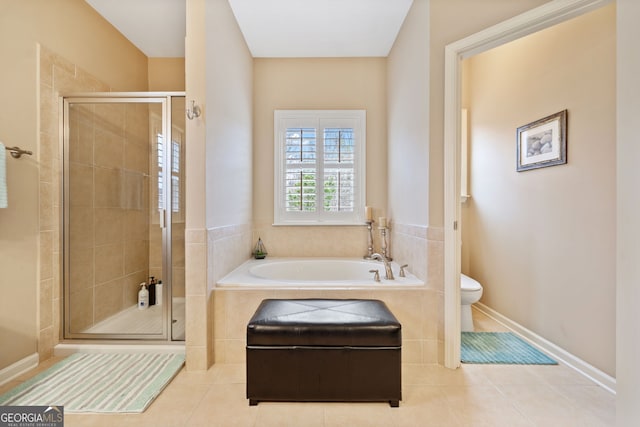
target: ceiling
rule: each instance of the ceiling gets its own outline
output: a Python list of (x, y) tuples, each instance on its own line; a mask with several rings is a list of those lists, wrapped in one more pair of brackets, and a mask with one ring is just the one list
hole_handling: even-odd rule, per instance
[[(413, 0), (228, 0), (253, 57), (383, 57), (387, 56), (395, 40)], [(184, 39), (186, 31), (185, 0), (84, 0), (90, 5), (144, 53), (149, 57), (184, 57)]]

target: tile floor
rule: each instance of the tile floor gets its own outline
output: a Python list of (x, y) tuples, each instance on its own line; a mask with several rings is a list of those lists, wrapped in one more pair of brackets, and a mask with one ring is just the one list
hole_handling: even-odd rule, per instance
[[(215, 365), (206, 372), (187, 372), (183, 369), (143, 414), (117, 415), (101, 415), (65, 414), (65, 427), (116, 426), (153, 426), (164, 427), (193, 426), (308, 427), (381, 426), (385, 427), (458, 426), (541, 426), (545, 427), (594, 426), (615, 426), (615, 396), (566, 366), (464, 365), (456, 371), (435, 365), (403, 364), (403, 398), (399, 408), (391, 408), (385, 403), (262, 403), (251, 408), (245, 398), (245, 373), (243, 364)], [(474, 309), (477, 330), (502, 331), (501, 326)], [(0, 394), (59, 360), (53, 358), (17, 380), (0, 388)]]

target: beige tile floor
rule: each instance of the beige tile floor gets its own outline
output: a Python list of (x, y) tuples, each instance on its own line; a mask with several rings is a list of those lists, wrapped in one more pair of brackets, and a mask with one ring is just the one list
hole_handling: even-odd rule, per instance
[[(181, 426), (322, 427), (335, 427), (380, 426), (386, 427), (455, 426), (560, 426), (615, 426), (615, 396), (566, 366), (466, 365), (456, 371), (435, 365), (403, 364), (403, 398), (399, 408), (391, 408), (385, 403), (263, 403), (251, 408), (245, 398), (245, 376), (243, 364), (215, 365), (206, 372), (188, 372), (183, 369), (143, 414), (117, 415), (93, 415), (65, 414), (65, 427), (116, 426), (143, 426), (176, 427)], [(503, 330), (500, 325), (474, 310), (474, 316), (477, 330)], [(55, 363), (57, 358), (43, 363), (35, 370), (0, 388), (0, 393)]]

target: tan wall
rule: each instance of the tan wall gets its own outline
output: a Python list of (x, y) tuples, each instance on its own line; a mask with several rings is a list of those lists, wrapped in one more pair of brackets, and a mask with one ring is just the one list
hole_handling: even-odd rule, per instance
[(253, 217), (255, 225), (255, 239), (260, 235), (272, 256), (360, 256), (366, 253), (366, 227), (272, 227), (273, 220), (274, 144), (274, 109), (365, 109), (367, 114), (367, 204), (374, 208), (374, 217), (386, 216), (387, 189), (386, 133), (386, 58), (320, 58), (316, 59), (254, 59), (254, 198)]
[[(53, 311), (39, 312), (39, 301), (59, 296), (59, 270), (52, 260), (59, 234), (55, 221), (54, 198), (59, 194), (48, 177), (57, 170), (53, 164), (49, 145), (43, 146), (39, 138), (38, 120), (40, 104), (38, 42), (84, 69), (117, 90), (147, 90), (147, 58), (82, 0), (61, 0), (54, 2), (43, 0), (34, 0), (27, 2), (3, 2), (0, 8), (0, 38), (5, 41), (0, 46), (0, 55), (3, 59), (0, 74), (0, 93), (7, 102), (0, 103), (0, 140), (9, 145), (16, 145), (34, 152), (33, 156), (17, 160), (9, 158), (7, 176), (9, 195), (9, 208), (0, 210), (0, 296), (0, 340), (3, 350), (0, 354), (1, 369), (39, 350), (41, 358), (48, 357), (53, 341), (58, 335), (51, 324)], [(43, 322), (48, 323), (46, 338), (40, 337)], [(49, 221), (40, 221), (42, 211)]]
[(393, 247), (392, 256), (402, 264), (408, 264), (411, 271), (430, 285), (438, 286), (441, 269), (428, 261), (438, 259), (432, 250), (441, 251), (442, 241), (427, 241), (434, 236), (433, 229), (430, 235), (427, 229), (429, 209), (429, 145), (428, 141), (429, 129), (429, 55), (428, 26), (429, 20), (428, 1), (416, 0), (410, 9), (387, 59), (387, 108), (388, 134), (387, 153), (388, 177), (388, 212), (393, 224), (391, 232)]
[[(615, 89), (615, 6), (609, 6), (471, 58), (469, 83), (470, 145), (470, 199), (464, 207), (463, 227), (466, 273), (484, 284), (482, 302), (610, 375), (615, 375)], [(515, 128), (564, 109), (568, 110), (568, 164), (516, 173)]]
[[(388, 145), (387, 150), (389, 175), (389, 214), (396, 223), (428, 225), (429, 209), (429, 145), (428, 141), (429, 129), (429, 29), (429, 11), (427, 0), (414, 0), (388, 58), (388, 81), (387, 85), (388, 99)], [(407, 188), (411, 189), (409, 194)]]
[(637, 186), (640, 181), (640, 169), (637, 162), (640, 157), (640, 147), (637, 136), (638, 110), (640, 112), (640, 85), (637, 78), (640, 73), (640, 51), (637, 47), (637, 42), (640, 38), (640, 27), (638, 23), (640, 16), (640, 3), (632, 0), (617, 0), (617, 7), (617, 153), (617, 202), (617, 331), (616, 338), (617, 412), (617, 426), (634, 426), (640, 418), (640, 406), (637, 399), (640, 394), (640, 351), (638, 335), (638, 309), (640, 274), (638, 263), (640, 256), (640, 200), (637, 194)]
[(148, 91), (185, 91), (185, 58), (162, 58), (152, 57), (148, 59)]
[(522, 0), (516, 1), (494, 0), (429, 0), (430, 29), (429, 40), (430, 47), (429, 68), (429, 178), (429, 226), (442, 226), (444, 219), (444, 186), (443, 181), (444, 165), (444, 148), (443, 144), (444, 132), (444, 51), (446, 45), (456, 41), (541, 5), (549, 0)]
[(253, 59), (229, 5), (226, 1), (207, 5), (207, 37), (206, 41), (207, 57), (206, 61), (207, 119), (206, 168), (207, 228), (239, 224), (251, 223), (252, 194), (252, 149)]
[(210, 289), (214, 280), (232, 269), (248, 257), (251, 216), (252, 174), (252, 88), (253, 60), (228, 3), (224, 1), (209, 2), (187, 1), (186, 78), (187, 103), (194, 99), (202, 109), (202, 117), (186, 122), (188, 144), (187, 148), (188, 178), (186, 220), (186, 336), (187, 370), (205, 370), (213, 361), (213, 307)]

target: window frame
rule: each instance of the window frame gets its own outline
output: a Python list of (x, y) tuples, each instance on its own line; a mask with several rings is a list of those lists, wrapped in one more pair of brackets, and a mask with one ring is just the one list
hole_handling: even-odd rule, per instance
[[(366, 110), (274, 110), (274, 225), (307, 225), (311, 226), (326, 225), (362, 225), (365, 219), (366, 183)], [(319, 174), (325, 168), (331, 168), (330, 163), (325, 161), (323, 154), (324, 146), (324, 129), (337, 128), (352, 128), (354, 141), (354, 195), (352, 212), (326, 212), (321, 204), (316, 205), (320, 207), (313, 212), (302, 211), (298, 212), (287, 211), (285, 204), (285, 179), (287, 171), (285, 151), (287, 130), (293, 128), (316, 128), (316, 143), (317, 153), (315, 166)], [(323, 190), (323, 181), (319, 179), (318, 193)]]

